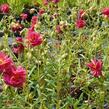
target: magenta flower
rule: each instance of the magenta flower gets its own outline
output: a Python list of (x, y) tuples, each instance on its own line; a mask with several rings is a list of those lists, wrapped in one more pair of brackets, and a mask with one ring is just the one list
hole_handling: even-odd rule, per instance
[(82, 28), (87, 25), (86, 24), (85, 20), (79, 19), (75, 22), (77, 23), (75, 24), (77, 28)]
[(40, 9), (38, 13), (39, 16), (43, 15), (45, 12), (45, 10), (44, 9)]
[(26, 81), (26, 70), (20, 66), (16, 68), (14, 67), (16, 66), (11, 66), (11, 68), (4, 73), (3, 76), (4, 81), (7, 85), (15, 87), (22, 87)]
[(24, 25), (23, 25), (18, 22), (14, 23), (11, 25), (11, 28), (13, 32), (17, 32), (21, 31), (24, 27)]
[(16, 45), (13, 46), (12, 50), (15, 54), (19, 54), (23, 52), (24, 50), (23, 39), (21, 37), (17, 37), (16, 40)]
[(108, 16), (109, 16), (109, 8), (107, 8), (109, 7), (105, 8), (102, 10), (102, 14)]
[(17, 45), (19, 46), (15, 45), (12, 49), (13, 52), (18, 55), (19, 54), (21, 54), (24, 50), (24, 46), (22, 45)]
[(33, 16), (31, 20), (31, 25), (34, 26), (38, 23), (38, 17), (37, 16)]
[(23, 12), (20, 16), (22, 20), (26, 20), (28, 17), (28, 15), (24, 13)]
[(55, 29), (56, 33), (60, 34), (58, 33), (62, 33), (61, 25), (57, 25), (56, 27), (56, 31)]
[(5, 70), (11, 66), (12, 63), (13, 65), (13, 63), (12, 59), (5, 54), (6, 53), (0, 52), (0, 72), (4, 72)]
[(42, 0), (42, 1), (44, 5), (48, 5), (49, 1), (47, 0)]
[(83, 19), (84, 15), (85, 15), (85, 11), (82, 9), (80, 9), (78, 13), (79, 14), (78, 17), (79, 19)]
[(59, 0), (52, 0), (53, 3), (57, 3), (61, 1)]
[(5, 14), (8, 13), (9, 13), (10, 7), (9, 9), (9, 5), (5, 3), (6, 4), (1, 4), (0, 9), (1, 12)]
[(102, 76), (102, 64), (103, 64), (101, 60), (92, 59), (94, 60), (90, 60), (92, 61), (86, 65), (90, 68), (90, 69), (93, 76), (96, 77)]
[(23, 44), (23, 40), (22, 37), (17, 37), (16, 40), (16, 42), (21, 44), (22, 42)]
[(29, 29), (28, 33), (26, 39), (27, 37), (27, 41), (29, 45), (35, 47), (33, 46), (38, 46), (39, 45), (43, 42), (43, 38), (42, 38), (41, 34), (34, 31), (32, 30), (34, 29)]

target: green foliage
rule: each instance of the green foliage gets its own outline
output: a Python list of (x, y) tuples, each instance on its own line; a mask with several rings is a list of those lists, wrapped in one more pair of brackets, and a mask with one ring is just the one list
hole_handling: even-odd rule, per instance
[[(7, 0), (5, 1), (1, 0), (0, 3), (6, 2), (7, 1), (11, 7), (11, 14), (8, 18), (4, 18), (4, 20), (0, 22), (0, 28), (4, 29), (5, 33), (3, 37), (3, 41), (0, 46), (0, 50), (5, 51), (8, 55), (12, 57), (16, 64), (17, 65), (21, 65), (25, 67), (27, 71), (27, 80), (25, 86), (21, 89), (19, 89), (7, 86), (3, 81), (0, 76), (0, 83), (2, 84), (3, 90), (0, 94), (0, 109), (69, 109), (73, 106), (74, 109), (94, 109), (92, 108), (100, 109), (104, 109), (104, 106), (106, 103), (109, 104), (109, 71), (109, 45), (108, 47), (109, 41), (109, 21), (101, 15), (101, 8), (107, 5), (107, 1), (103, 2), (95, 0), (94, 2), (89, 2), (86, 0), (64, 0), (60, 4), (56, 5), (51, 4), (47, 7), (42, 6), (41, 8), (44, 8), (46, 13), (39, 17), (39, 23), (35, 26), (36, 31), (41, 33), (44, 39), (43, 44), (39, 46), (32, 48), (27, 47), (26, 43), (24, 42), (25, 49), (23, 54), (18, 55), (18, 58), (16, 57), (11, 48), (8, 44), (8, 37), (10, 34), (10, 29), (11, 21), (14, 22), (12, 14), (20, 14), (25, 4), (32, 4), (35, 2), (31, 0)], [(94, 78), (90, 73), (86, 65), (92, 58), (101, 58), (103, 61), (103, 73), (104, 77)], [(87, 10), (86, 13), (86, 19), (87, 25), (84, 29), (79, 29), (75, 28), (75, 22), (77, 18), (77, 13), (79, 9), (83, 9)], [(62, 27), (62, 33), (60, 34), (56, 33), (56, 26), (60, 23), (66, 27)], [(59, 15), (57, 18), (51, 21), (51, 16), (58, 13)], [(22, 31), (22, 35), (25, 39), (26, 33), (27, 27)], [(68, 10), (72, 11), (70, 15), (68, 15)], [(15, 38), (12, 33), (13, 41)]]

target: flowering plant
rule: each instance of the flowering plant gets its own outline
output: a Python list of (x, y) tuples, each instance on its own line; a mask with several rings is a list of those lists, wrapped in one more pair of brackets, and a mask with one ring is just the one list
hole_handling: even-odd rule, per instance
[(85, 1), (83, 0), (40, 0), (37, 2), (34, 0), (2, 0), (0, 3), (0, 62), (0, 109), (65, 109), (109, 109), (109, 57), (109, 46), (108, 48), (109, 41), (108, 34), (109, 28), (109, 6), (107, 6), (108, 0), (101, 2), (100, 0), (96, 0), (92, 2), (92, 0)]

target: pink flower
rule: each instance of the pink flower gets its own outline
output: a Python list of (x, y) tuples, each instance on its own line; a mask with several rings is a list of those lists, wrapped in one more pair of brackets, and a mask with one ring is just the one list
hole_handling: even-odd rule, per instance
[(26, 81), (26, 70), (22, 67), (20, 66), (16, 68), (13, 66), (3, 74), (3, 78), (5, 83), (10, 86), (17, 87), (18, 87), (18, 88), (23, 86)]
[(34, 26), (38, 23), (38, 17), (37, 16), (33, 16), (31, 20), (31, 25)]
[(80, 20), (80, 17), (82, 19), (84, 17), (85, 13), (86, 12), (82, 9), (80, 9), (78, 13), (80, 15), (78, 16)]
[(57, 3), (61, 1), (59, 0), (52, 0), (53, 3)]
[(76, 27), (79, 28), (84, 28), (82, 27), (86, 26), (86, 24), (85, 20), (79, 19), (76, 21)]
[(28, 15), (24, 13), (23, 12), (20, 16), (22, 20), (26, 20), (28, 17)]
[(33, 26), (32, 26), (28, 29), (28, 33), (33, 32), (35, 31), (35, 27)]
[(6, 4), (2, 4), (0, 7), (0, 11), (5, 14), (5, 13), (9, 13), (10, 7), (9, 9), (9, 5), (5, 3)]
[(21, 31), (24, 27), (23, 25), (18, 22), (14, 23), (11, 25), (11, 28), (13, 32), (17, 32)]
[(17, 37), (16, 40), (16, 42), (21, 44), (22, 42), (23, 44), (23, 40), (22, 37)]
[(22, 45), (17, 45), (19, 46), (15, 45), (12, 49), (13, 52), (18, 55), (19, 54), (21, 54), (24, 50), (24, 46)]
[(29, 29), (28, 33), (26, 39), (27, 37), (27, 40), (28, 44), (34, 47), (34, 46), (38, 46), (39, 45), (43, 42), (43, 38), (42, 38), (41, 34), (36, 32), (31, 29)]
[(15, 41), (20, 44), (24, 43), (23, 42), (23, 41), (22, 37), (17, 37)]
[(0, 72), (4, 72), (7, 68), (9, 68), (12, 63), (13, 65), (13, 63), (12, 59), (5, 54), (6, 53), (0, 52)]
[(57, 25), (56, 28), (56, 33), (62, 33), (62, 30), (60, 25)]
[(105, 8), (102, 10), (102, 14), (108, 16), (109, 16), (109, 8), (107, 8), (109, 7)]
[(23, 52), (24, 50), (23, 39), (21, 37), (17, 37), (16, 39), (16, 43), (18, 43), (14, 46), (13, 46), (12, 50), (15, 54), (19, 54)]
[(48, 5), (49, 1), (47, 0), (42, 0), (42, 1), (44, 5)]
[(22, 87), (24, 83), (26, 80), (26, 70), (20, 66), (16, 68), (16, 67), (11, 58), (10, 58), (5, 54), (2, 52), (0, 52), (0, 72), (4, 73), (3, 74), (3, 78), (5, 83), (8, 85), (15, 87)]
[(102, 64), (103, 64), (101, 60), (92, 59), (94, 60), (90, 60), (92, 61), (86, 65), (90, 68), (90, 69), (93, 76), (96, 77), (102, 76)]
[(39, 17), (40, 16), (45, 13), (45, 10), (44, 9), (40, 9), (38, 13)]

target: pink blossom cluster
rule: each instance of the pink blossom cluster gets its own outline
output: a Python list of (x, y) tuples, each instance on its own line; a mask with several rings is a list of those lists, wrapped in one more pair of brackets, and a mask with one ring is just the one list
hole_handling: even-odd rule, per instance
[(23, 87), (23, 86), (26, 81), (26, 70), (21, 66), (16, 67), (16, 66), (11, 58), (3, 52), (0, 52), (0, 72), (2, 73), (4, 82), (8, 85), (11, 86), (19, 88), (19, 87)]

